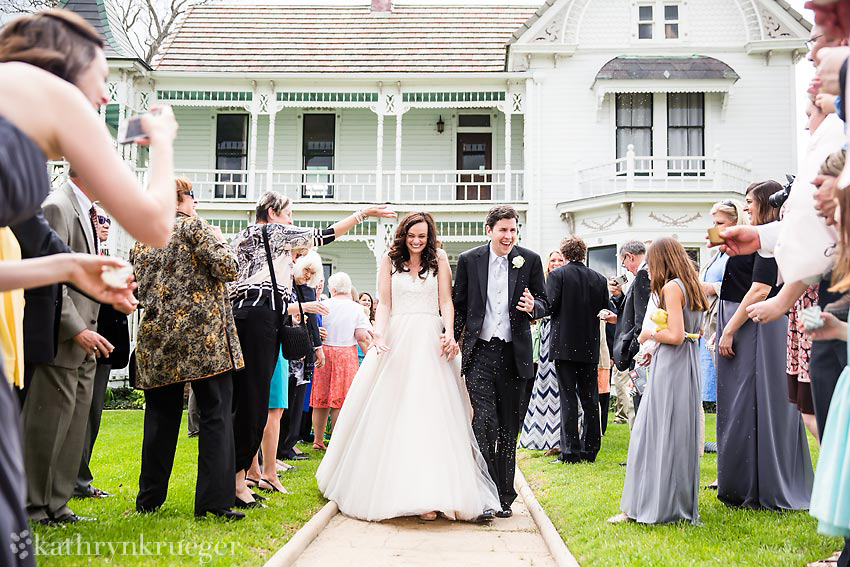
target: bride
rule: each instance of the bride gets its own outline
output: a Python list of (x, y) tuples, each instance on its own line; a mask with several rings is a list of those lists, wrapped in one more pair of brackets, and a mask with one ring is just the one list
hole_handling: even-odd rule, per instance
[(342, 514), (371, 521), (418, 514), (422, 520), (434, 520), (439, 512), (449, 519), (488, 520), (499, 507), (497, 491), (478, 448), (471, 426), (472, 407), (460, 374), (459, 349), (452, 335), (454, 313), (451, 296), (451, 272), (446, 253), (437, 248), (435, 222), (429, 213), (417, 212), (407, 215), (398, 226), (389, 253), (382, 259), (378, 279), (380, 302), (377, 309), (375, 340), (354, 380), (338, 418), (328, 450), (317, 471), (318, 485), (325, 497), (336, 502)]

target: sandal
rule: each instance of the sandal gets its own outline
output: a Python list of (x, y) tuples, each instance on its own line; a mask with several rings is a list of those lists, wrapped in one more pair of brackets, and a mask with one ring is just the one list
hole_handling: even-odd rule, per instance
[(259, 482), (259, 480), (251, 478), (246, 476), (245, 478), (246, 484), (249, 488), (253, 488), (258, 486)]
[(314, 442), (312, 446), (313, 450), (319, 450), (326, 451), (327, 447), (324, 443), (320, 443)]
[[(264, 478), (261, 478), (257, 487), (260, 490), (267, 492), (275, 492), (283, 494), (289, 494), (289, 492), (284, 489), (283, 490), (279, 489), (269, 481)], [(268, 487), (262, 485), (264, 482)]]

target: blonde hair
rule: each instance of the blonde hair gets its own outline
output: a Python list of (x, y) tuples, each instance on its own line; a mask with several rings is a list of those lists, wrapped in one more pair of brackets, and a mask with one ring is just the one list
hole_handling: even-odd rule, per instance
[(721, 213), (724, 214), (732, 220), (734, 225), (743, 225), (748, 224), (747, 218), (743, 213), (743, 208), (739, 202), (731, 200), (726, 200), (715, 203), (710, 210), (710, 217), (717, 213)]
[(188, 178), (184, 177), (178, 177), (174, 179), (175, 183), (175, 187), (177, 199), (178, 204), (182, 202), (184, 198), (185, 194), (192, 191), (193, 186), (191, 182)]

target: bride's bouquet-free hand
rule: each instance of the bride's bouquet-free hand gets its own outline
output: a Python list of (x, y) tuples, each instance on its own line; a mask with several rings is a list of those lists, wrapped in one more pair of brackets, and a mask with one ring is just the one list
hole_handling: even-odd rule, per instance
[(458, 355), (460, 350), (458, 344), (450, 334), (444, 333), (440, 335), (441, 349), (440, 356), (446, 356), (447, 361), (451, 361)]
[(382, 334), (376, 332), (372, 332), (372, 342), (371, 346), (375, 349), (378, 355), (379, 355), (390, 350), (390, 348), (387, 344)]

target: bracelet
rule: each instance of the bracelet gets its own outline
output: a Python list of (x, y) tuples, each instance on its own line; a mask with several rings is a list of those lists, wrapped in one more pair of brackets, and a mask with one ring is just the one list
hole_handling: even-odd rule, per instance
[(365, 218), (365, 216), (362, 209), (356, 211), (353, 215), (355, 219), (358, 224), (362, 223)]

